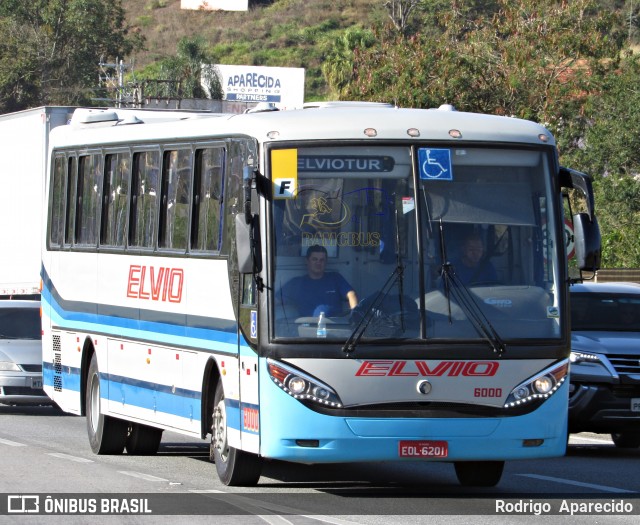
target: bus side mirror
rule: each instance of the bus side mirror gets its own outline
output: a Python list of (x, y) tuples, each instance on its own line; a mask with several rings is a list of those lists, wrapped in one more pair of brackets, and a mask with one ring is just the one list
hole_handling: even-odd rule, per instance
[(243, 212), (235, 215), (236, 253), (239, 273), (259, 273), (262, 269), (259, 217), (259, 194), (264, 194), (265, 183), (258, 171), (247, 165), (243, 171), (243, 191), (244, 201)]
[(246, 223), (250, 223), (253, 217), (259, 213), (258, 198), (258, 180), (259, 174), (249, 166), (245, 166), (243, 170), (243, 182), (244, 204), (244, 214)]
[(586, 212), (573, 215), (573, 225), (575, 242), (576, 262), (580, 271), (596, 272), (599, 268), (601, 261), (601, 235), (595, 211), (595, 203), (591, 178), (585, 174), (562, 166), (559, 173), (560, 185), (565, 188), (571, 188), (579, 191), (586, 202)]
[(575, 240), (575, 248), (576, 260), (579, 270), (593, 272), (600, 268), (601, 258), (601, 236), (599, 226), (595, 215), (592, 220), (587, 213), (580, 213), (573, 216), (573, 224)]
[(235, 217), (236, 250), (238, 269), (239, 273), (255, 273), (260, 272), (262, 268), (261, 260), (261, 249), (259, 239), (259, 221), (257, 216), (253, 216), (247, 224), (245, 213), (238, 213)]

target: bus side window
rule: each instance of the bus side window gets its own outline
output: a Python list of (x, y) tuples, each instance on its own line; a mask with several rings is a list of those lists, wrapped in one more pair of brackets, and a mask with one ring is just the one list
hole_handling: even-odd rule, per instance
[(159, 246), (165, 248), (178, 249), (185, 252), (187, 245), (190, 188), (191, 180), (191, 149), (186, 149), (164, 152), (162, 187), (162, 197), (160, 213)]
[(65, 156), (57, 156), (54, 160), (53, 176), (51, 183), (52, 192), (51, 215), (51, 224), (49, 234), (49, 240), (52, 247), (60, 247), (63, 242), (63, 237), (65, 221), (65, 199), (66, 167), (67, 165)]
[(158, 203), (160, 190), (159, 183), (160, 155), (159, 151), (147, 151), (134, 154), (134, 164), (131, 189), (131, 202), (129, 246), (153, 248), (155, 243)]
[(79, 157), (79, 169), (77, 203), (76, 216), (76, 243), (88, 246), (97, 246), (98, 211), (100, 202), (100, 194), (102, 190), (102, 155), (98, 154), (94, 154)]
[(243, 283), (242, 292), (242, 297), (241, 302), (242, 306), (256, 306), (257, 302), (257, 295), (256, 290), (255, 281), (252, 274), (242, 274)]
[(66, 195), (65, 237), (64, 242), (65, 246), (69, 246), (73, 244), (75, 240), (76, 205), (77, 185), (77, 157), (70, 157), (68, 160)]
[(192, 204), (191, 250), (216, 252), (220, 250), (221, 228), (222, 185), (225, 161), (225, 150), (221, 147), (196, 149)]
[(105, 168), (103, 190), (103, 203), (100, 240), (100, 245), (121, 247), (125, 247), (129, 190), (130, 163), (130, 155), (127, 151), (114, 154), (108, 154), (105, 158)]

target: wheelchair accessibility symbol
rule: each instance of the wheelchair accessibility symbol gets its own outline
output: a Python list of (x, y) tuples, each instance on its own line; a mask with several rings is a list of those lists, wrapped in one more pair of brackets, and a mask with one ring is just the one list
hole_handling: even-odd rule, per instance
[(451, 160), (451, 154), (449, 149), (440, 149), (420, 148), (418, 151), (418, 158), (420, 169), (420, 178), (424, 180), (445, 180), (449, 181), (453, 180)]
[(258, 335), (258, 324), (257, 311), (253, 310), (250, 313), (250, 337), (253, 339), (257, 339)]

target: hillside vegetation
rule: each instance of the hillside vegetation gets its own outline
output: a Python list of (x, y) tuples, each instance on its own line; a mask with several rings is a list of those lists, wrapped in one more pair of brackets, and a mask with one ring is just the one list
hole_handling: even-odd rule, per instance
[(325, 54), (330, 46), (344, 29), (353, 26), (368, 27), (387, 18), (382, 0), (281, 0), (252, 7), (246, 12), (216, 12), (181, 10), (179, 0), (123, 0), (128, 22), (135, 32), (145, 36), (145, 48), (135, 50), (132, 55), (124, 58), (125, 62), (133, 65), (134, 74), (150, 67), (157, 61), (175, 54), (177, 43), (184, 37), (203, 37), (211, 55), (217, 63), (288, 67), (302, 67), (306, 69), (306, 99), (311, 100), (323, 97), (328, 91), (320, 69)]

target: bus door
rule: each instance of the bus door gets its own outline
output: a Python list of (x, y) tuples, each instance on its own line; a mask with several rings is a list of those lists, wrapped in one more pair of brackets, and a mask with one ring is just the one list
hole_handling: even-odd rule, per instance
[(256, 343), (258, 336), (258, 314), (255, 282), (252, 274), (241, 274), (241, 287), (242, 293), (239, 314), (238, 347), (240, 382), (240, 425), (242, 445), (243, 450), (259, 454), (259, 376), (258, 355), (249, 343)]

